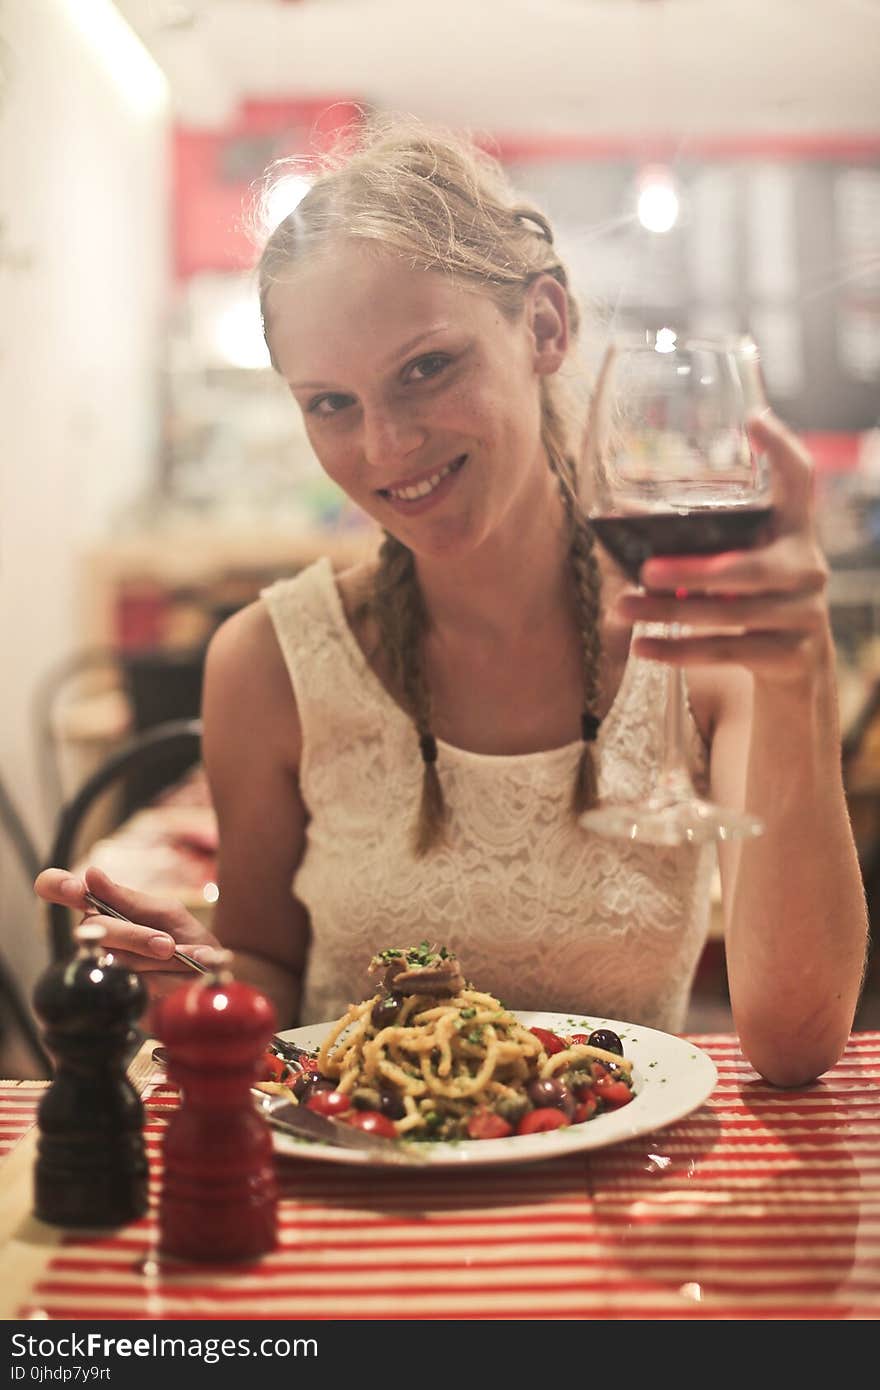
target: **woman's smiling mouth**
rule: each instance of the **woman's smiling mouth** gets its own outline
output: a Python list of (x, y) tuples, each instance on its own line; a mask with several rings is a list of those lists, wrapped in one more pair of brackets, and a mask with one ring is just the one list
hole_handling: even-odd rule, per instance
[(467, 455), (461, 455), (450, 463), (442, 467), (434, 473), (415, 481), (376, 490), (379, 496), (394, 503), (403, 503), (410, 506), (414, 503), (420, 502), (434, 494), (446, 479), (460, 471), (467, 459)]

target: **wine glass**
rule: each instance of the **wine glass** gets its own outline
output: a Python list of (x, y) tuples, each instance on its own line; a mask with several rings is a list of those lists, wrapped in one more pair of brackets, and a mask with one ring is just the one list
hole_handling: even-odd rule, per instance
[[(749, 413), (766, 407), (757, 348), (750, 339), (716, 340), (681, 337), (669, 328), (611, 339), (599, 372), (585, 434), (586, 508), (599, 542), (635, 585), (644, 562), (653, 555), (708, 554), (754, 546), (767, 533), (772, 516), (770, 482), (766, 460), (753, 452), (745, 425)], [(625, 804), (601, 804), (582, 815), (580, 825), (598, 833), (667, 846), (751, 837), (763, 833), (763, 824), (753, 815), (718, 806), (698, 796), (689, 771), (684, 741), (686, 697), (683, 669), (668, 664), (664, 760), (658, 782), (644, 801)], [(677, 624), (666, 630), (677, 636), (687, 629)]]

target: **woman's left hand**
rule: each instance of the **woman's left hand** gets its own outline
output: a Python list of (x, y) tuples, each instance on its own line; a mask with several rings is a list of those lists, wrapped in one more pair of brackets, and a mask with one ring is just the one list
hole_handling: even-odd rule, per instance
[(828, 568), (815, 534), (813, 499), (813, 462), (791, 431), (769, 412), (749, 420), (749, 431), (754, 447), (769, 454), (773, 484), (773, 522), (767, 541), (751, 549), (704, 556), (656, 556), (645, 563), (641, 575), (644, 592), (625, 591), (618, 600), (618, 615), (629, 622), (680, 624), (686, 629), (680, 636), (637, 636), (633, 647), (637, 655), (683, 666), (735, 663), (749, 669), (758, 682), (772, 684), (798, 683), (831, 659), (833, 650), (826, 596)]

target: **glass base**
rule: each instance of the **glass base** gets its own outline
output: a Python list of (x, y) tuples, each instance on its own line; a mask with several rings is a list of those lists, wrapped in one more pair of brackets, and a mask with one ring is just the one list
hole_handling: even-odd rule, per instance
[(668, 847), (752, 838), (763, 833), (764, 825), (757, 817), (720, 807), (698, 798), (682, 800), (655, 796), (642, 803), (601, 805), (586, 812), (579, 819), (580, 827), (598, 834), (648, 844)]

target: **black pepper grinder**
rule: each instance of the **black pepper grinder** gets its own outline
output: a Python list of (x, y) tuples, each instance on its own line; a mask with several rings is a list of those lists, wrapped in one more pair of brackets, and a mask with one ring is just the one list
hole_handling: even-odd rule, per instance
[(118, 964), (101, 946), (105, 930), (97, 923), (83, 923), (74, 931), (78, 949), (72, 958), (52, 964), (39, 979), (34, 994), (34, 1006), (45, 1027), (46, 1045), (55, 1063), (55, 1076), (37, 1111), (39, 1133), (34, 1186), (34, 1215), (46, 1222), (65, 1227), (114, 1227), (139, 1218), (146, 1211), (148, 1167), (143, 1136), (144, 1108), (126, 1074), (125, 1061), (134, 1038), (134, 1025), (146, 1007), (147, 991), (138, 975)]

